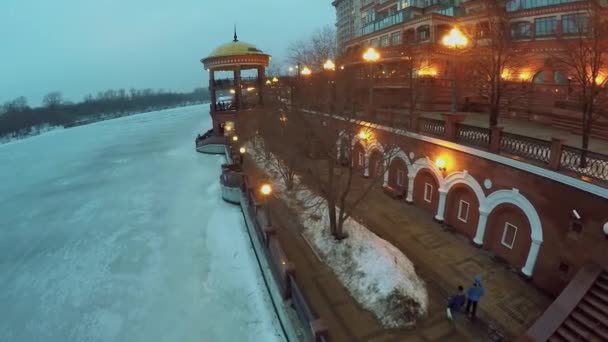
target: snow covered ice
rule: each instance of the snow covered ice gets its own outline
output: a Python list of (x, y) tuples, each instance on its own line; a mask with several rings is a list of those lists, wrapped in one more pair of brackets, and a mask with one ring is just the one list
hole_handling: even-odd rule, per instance
[(267, 292), (247, 235), (240, 209), (225, 203), (220, 199), (218, 179), (222, 157), (197, 154), (194, 150), (193, 136), (211, 126), (206, 105), (138, 115), (65, 130), (54, 131), (28, 139), (0, 145), (0, 341), (283, 341), (284, 337)]

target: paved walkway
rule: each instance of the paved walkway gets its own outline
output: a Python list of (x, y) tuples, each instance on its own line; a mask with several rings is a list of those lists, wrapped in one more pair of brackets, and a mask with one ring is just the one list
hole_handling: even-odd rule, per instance
[[(359, 217), (370, 229), (402, 250), (415, 263), (418, 274), (426, 281), (429, 295), (429, 315), (412, 329), (384, 329), (379, 322), (371, 313), (364, 309), (351, 297), (333, 273), (316, 255), (300, 233), (303, 228), (296, 222), (284, 203), (277, 199), (271, 201), (273, 221), (278, 227), (278, 237), (288, 257), (296, 266), (296, 276), (303, 291), (315, 311), (323, 320), (328, 327), (333, 341), (502, 341), (487, 325), (487, 318), (498, 321), (504, 321), (508, 337), (518, 335), (530, 325), (549, 303), (548, 299), (503, 266), (495, 262), (485, 253), (471, 246), (462, 238), (443, 229), (431, 220), (429, 215), (402, 202), (390, 199), (378, 189), (374, 189), (358, 211), (366, 215)], [(481, 275), (487, 287), (488, 294), (481, 304), (479, 321), (474, 324), (463, 318), (456, 323), (448, 321), (445, 316), (446, 297), (459, 285), (467, 286), (475, 275)], [(246, 165), (245, 170), (254, 182), (264, 177), (253, 165)], [(366, 181), (360, 177), (354, 188), (359, 189)]]
[[(498, 126), (503, 127), (505, 132), (507, 132), (549, 141), (554, 137), (564, 139), (566, 144), (575, 147), (581, 147), (582, 141), (581, 136), (564, 129), (553, 127), (536, 122), (526, 121), (519, 119), (506, 118), (502, 116), (498, 118)], [(486, 128), (489, 127), (489, 114), (483, 113), (463, 113), (467, 115), (463, 123), (469, 125)], [(592, 151), (605, 154), (608, 154), (608, 141), (592, 138), (590, 138), (589, 149)], [(441, 113), (432, 113), (424, 112), (420, 116), (435, 119), (442, 119)]]

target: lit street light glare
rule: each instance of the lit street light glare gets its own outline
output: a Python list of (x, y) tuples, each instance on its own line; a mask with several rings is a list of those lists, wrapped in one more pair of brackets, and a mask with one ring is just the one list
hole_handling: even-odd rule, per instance
[(265, 196), (267, 196), (271, 194), (272, 192), (272, 188), (270, 184), (263, 184), (260, 189), (261, 193)]
[(442, 44), (448, 47), (453, 48), (464, 47), (468, 44), (468, 40), (466, 36), (457, 28), (453, 28), (449, 33), (448, 35), (444, 36), (442, 40)]
[(243, 154), (246, 152), (246, 148), (245, 147), (241, 147), (239, 150), (240, 153)]
[(323, 65), (323, 67), (324, 69), (329, 71), (330, 70), (335, 70), (335, 63), (330, 59), (328, 59)]
[(236, 136), (233, 136), (232, 140), (236, 142), (237, 140), (238, 142), (238, 136), (234, 135)]
[(304, 67), (301, 71), (301, 74), (305, 76), (308, 76), (312, 74), (312, 72), (308, 67)]
[(380, 55), (374, 48), (370, 47), (363, 55), (363, 59), (368, 62), (375, 62), (379, 60), (380, 59)]

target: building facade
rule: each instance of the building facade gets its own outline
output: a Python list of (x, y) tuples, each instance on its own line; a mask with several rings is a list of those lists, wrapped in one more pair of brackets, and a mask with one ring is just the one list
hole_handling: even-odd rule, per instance
[(360, 35), (361, 17), (359, 14), (361, 4), (361, 0), (335, 0), (332, 4), (336, 10), (336, 28), (338, 51), (340, 53), (344, 52), (345, 46), (346, 43)]
[[(490, 44), (492, 19), (487, 4), (498, 3), (485, 0), (362, 0), (359, 8), (347, 19), (347, 11), (337, 12), (338, 26), (356, 19), (360, 19), (360, 27), (356, 35), (339, 34), (340, 56), (338, 63), (353, 75), (352, 87), (346, 91), (346, 101), (356, 106), (363, 106), (373, 99), (375, 105), (388, 108), (401, 109), (413, 106), (409, 99), (415, 97), (414, 107), (421, 110), (444, 111), (453, 106), (466, 111), (488, 111), (488, 85), (480, 81), (477, 47)], [(571, 83), (573, 78), (553, 63), (555, 52), (563, 47), (564, 40), (575, 37), (591, 12), (608, 19), (608, 3), (604, 0), (508, 0), (500, 14), (505, 36), (500, 42), (524, 51), (520, 59), (503, 68), (501, 76), (510, 89), (502, 94), (501, 115), (539, 122), (581, 133), (580, 113), (572, 100), (576, 92)], [(459, 28), (469, 38), (469, 49), (450, 49), (443, 44), (443, 38), (454, 28)], [(372, 69), (363, 60), (361, 55), (369, 46), (379, 50), (381, 57)], [(591, 136), (608, 139), (608, 119), (600, 119), (595, 125)], [(608, 70), (602, 70), (600, 75), (604, 82), (608, 75)], [(452, 94), (453, 81), (457, 83), (458, 94)], [(366, 96), (372, 79), (372, 97)]]

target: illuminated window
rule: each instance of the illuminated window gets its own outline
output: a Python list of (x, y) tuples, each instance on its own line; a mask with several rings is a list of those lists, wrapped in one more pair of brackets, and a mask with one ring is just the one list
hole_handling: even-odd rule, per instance
[(404, 180), (405, 174), (403, 170), (398, 170), (397, 173), (397, 180), (396, 182), (398, 186), (403, 186), (404, 184)]
[(504, 227), (503, 230), (502, 240), (501, 241), (502, 245), (510, 249), (512, 249), (514, 245), (515, 240), (517, 231), (517, 227), (514, 225), (508, 222), (506, 222)]
[(431, 203), (432, 201), (433, 189), (433, 185), (429, 184), (430, 183), (425, 183), (424, 197), (424, 201)]
[(470, 207), (469, 203), (463, 200), (460, 200), (458, 210), (458, 219), (463, 222), (465, 223), (468, 221), (469, 205)]

